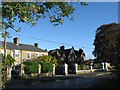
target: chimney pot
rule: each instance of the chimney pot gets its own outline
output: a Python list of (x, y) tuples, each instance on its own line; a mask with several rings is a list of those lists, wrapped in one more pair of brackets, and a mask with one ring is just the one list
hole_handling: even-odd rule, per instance
[(64, 46), (60, 46), (60, 50), (64, 50), (65, 46), (63, 45)]
[(38, 47), (38, 43), (34, 43), (34, 46), (37, 47)]
[(16, 37), (13, 39), (14, 43), (14, 44), (19, 45), (19, 39), (20, 38)]

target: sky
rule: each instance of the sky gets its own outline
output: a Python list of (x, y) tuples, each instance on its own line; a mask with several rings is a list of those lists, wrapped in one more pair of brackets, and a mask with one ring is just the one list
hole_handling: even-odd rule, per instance
[[(82, 48), (86, 54), (87, 56), (87, 58), (93, 58), (95, 57), (91, 54), (94, 49), (93, 43), (95, 38), (95, 32), (97, 29), (99, 27), (104, 24), (109, 24), (115, 22), (117, 23), (118, 21), (118, 3), (116, 2), (88, 2), (89, 5), (87, 6), (81, 6), (77, 1), (75, 4), (75, 10), (73, 14), (73, 20), (69, 20), (68, 18), (65, 18), (65, 21), (63, 25), (53, 26), (53, 24), (51, 24), (47, 18), (45, 19), (41, 19), (36, 23), (38, 23), (36, 26), (32, 27), (29, 25), (21, 23), (15, 22), (15, 26), (16, 28), (21, 27), (21, 32), (17, 33), (13, 30), (9, 29), (8, 31), (10, 32), (11, 36), (11, 37), (6, 40), (9, 42), (13, 42), (13, 38), (15, 37), (19, 37), (19, 43), (28, 44), (34, 45), (34, 43), (38, 43), (40, 48), (50, 50), (58, 48), (62, 45), (66, 46), (65, 47), (65, 49), (71, 48), (72, 46), (77, 50), (79, 50), (79, 48)], [(2, 39), (1, 37), (0, 39)]]

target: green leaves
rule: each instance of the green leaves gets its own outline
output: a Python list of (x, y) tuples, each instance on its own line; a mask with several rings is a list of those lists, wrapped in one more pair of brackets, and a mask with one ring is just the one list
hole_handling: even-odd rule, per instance
[[(50, 21), (50, 23), (54, 23), (52, 24), (56, 26), (56, 25), (63, 24), (64, 22), (63, 17), (65, 17), (73, 13), (74, 10), (72, 6), (71, 7), (68, 3), (64, 2), (59, 3), (61, 2), (14, 2), (16, 3), (10, 2), (2, 2), (2, 13), (3, 23), (7, 23), (3, 25), (5, 25), (5, 29), (11, 28), (14, 29), (14, 24), (13, 24), (16, 20), (16, 18), (19, 19), (19, 22), (25, 23), (29, 24), (28, 23), (32, 25), (30, 26), (34, 26), (38, 23), (36, 21), (43, 17), (43, 18), (45, 17), (49, 17)], [(54, 16), (54, 21), (53, 18), (51, 19), (52, 16)], [(20, 31), (19, 29), (18, 27), (18, 31)]]
[(24, 66), (25, 74), (31, 74), (38, 73), (38, 62), (34, 61), (30, 61), (28, 62), (24, 62), (25, 68)]
[(95, 56), (96, 56), (98, 60), (106, 61), (111, 63), (112, 64), (116, 66), (119, 66), (120, 65), (118, 57), (119, 57), (119, 51), (118, 53), (119, 48), (119, 44), (117, 43), (119, 43), (118, 39), (120, 35), (120, 24), (114, 23), (109, 24), (103, 25), (101, 26), (97, 29), (95, 38), (94, 43), (95, 48), (93, 53), (94, 55)]
[[(9, 53), (6, 58), (6, 64), (7, 66), (11, 66), (13, 63), (14, 65), (15, 59), (13, 58), (12, 57)], [(2, 59), (4, 62), (4, 56), (2, 54)]]
[(37, 60), (38, 62), (42, 64), (42, 63), (46, 62), (50, 62), (56, 65), (54, 66), (57, 66), (58, 65), (57, 60), (55, 57), (48, 55), (50, 56), (40, 56)]
[(2, 38), (9, 38), (10, 36), (11, 35), (7, 32), (3, 33), (1, 33)]

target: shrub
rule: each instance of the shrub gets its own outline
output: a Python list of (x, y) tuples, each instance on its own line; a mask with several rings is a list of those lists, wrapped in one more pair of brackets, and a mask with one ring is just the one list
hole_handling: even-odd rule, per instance
[(31, 61), (29, 62), (24, 62), (25, 67), (24, 68), (25, 74), (31, 74), (38, 73), (38, 67), (39, 69), (38, 64), (36, 61)]
[(43, 62), (42, 65), (42, 71), (43, 73), (52, 72), (53, 68), (53, 63), (49, 62)]
[(82, 65), (78, 65), (78, 70), (89, 70), (89, 65), (81, 64)]
[(102, 63), (95, 63), (93, 67), (95, 69), (100, 69), (102, 67), (101, 64)]

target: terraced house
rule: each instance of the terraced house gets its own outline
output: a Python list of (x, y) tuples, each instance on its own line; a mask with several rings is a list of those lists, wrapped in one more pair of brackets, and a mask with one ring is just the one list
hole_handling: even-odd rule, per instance
[[(39, 48), (37, 43), (34, 43), (34, 45), (22, 44), (19, 43), (19, 38), (17, 37), (13, 39), (13, 43), (11, 42), (7, 42), (6, 46), (7, 50), (6, 48), (6, 53), (9, 54), (15, 59), (14, 66), (20, 65), (22, 62), (32, 60), (40, 56), (44, 55), (48, 55), (48, 52), (40, 48)], [(4, 49), (3, 48), (4, 42), (2, 41), (0, 41), (1, 45), (0, 49), (0, 53), (4, 54)]]

